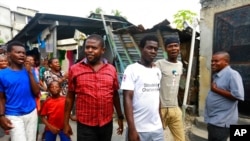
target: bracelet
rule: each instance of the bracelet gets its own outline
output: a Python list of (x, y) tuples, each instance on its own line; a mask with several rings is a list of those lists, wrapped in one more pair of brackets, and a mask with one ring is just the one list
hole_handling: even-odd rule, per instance
[(125, 118), (123, 117), (125, 116), (122, 115), (118, 116), (118, 118), (119, 119), (123, 120)]
[(5, 114), (0, 114), (0, 117), (5, 116)]

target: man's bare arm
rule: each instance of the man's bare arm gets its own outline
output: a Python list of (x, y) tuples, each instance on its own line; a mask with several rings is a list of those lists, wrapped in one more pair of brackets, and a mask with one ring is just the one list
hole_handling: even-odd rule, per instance
[(25, 62), (25, 67), (28, 73), (28, 75), (30, 82), (31, 89), (33, 93), (36, 97), (38, 97), (40, 93), (40, 88), (34, 77), (35, 77), (33, 73), (32, 72), (32, 68), (30, 63), (29, 62)]
[(1, 92), (0, 93), (0, 115), (5, 115), (5, 105), (6, 101), (5, 94)]
[(7, 118), (5, 116), (5, 105), (6, 101), (5, 94), (2, 92), (0, 92), (0, 124), (2, 128), (6, 130), (11, 130), (9, 129), (13, 128), (11, 121)]
[(231, 100), (239, 100), (233, 96), (232, 96), (231, 92), (218, 88), (216, 84), (214, 83), (212, 83), (211, 86), (211, 90), (216, 93), (222, 96)]
[(69, 91), (66, 97), (65, 105), (64, 114), (64, 129), (63, 129), (65, 134), (68, 136), (72, 135), (73, 133), (71, 128), (69, 124), (70, 114), (73, 107), (73, 106), (75, 99), (75, 93), (70, 91)]
[(115, 90), (114, 93), (113, 101), (118, 117), (118, 126), (119, 126), (117, 130), (117, 134), (121, 135), (123, 132), (123, 117), (124, 119), (122, 112), (121, 107), (119, 94), (117, 90)]
[(76, 93), (72, 92), (69, 91), (66, 97), (65, 105), (65, 109), (64, 112), (65, 110), (64, 117), (65, 121), (64, 119), (65, 122), (63, 123), (68, 123), (69, 122), (71, 110), (72, 110), (75, 99), (75, 94)]
[(135, 140), (139, 141), (139, 136), (136, 129), (134, 121), (133, 110), (133, 99), (134, 91), (128, 90), (123, 90), (123, 95), (124, 105), (125, 115), (127, 120), (128, 128), (128, 136), (129, 140)]
[(121, 108), (120, 99), (118, 91), (115, 91), (114, 93), (113, 102), (117, 113), (118, 117), (121, 116), (122, 116), (122, 112)]

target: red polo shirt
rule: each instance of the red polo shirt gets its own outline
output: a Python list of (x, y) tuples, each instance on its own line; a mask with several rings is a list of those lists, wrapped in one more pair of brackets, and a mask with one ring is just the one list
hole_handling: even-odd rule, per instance
[(106, 124), (112, 120), (113, 112), (113, 99), (114, 91), (118, 90), (119, 88), (116, 70), (113, 65), (109, 64), (106, 60), (103, 60), (104, 64), (96, 73), (87, 63), (86, 57), (80, 62), (70, 67), (68, 77), (69, 85), (68, 90), (75, 93), (77, 95), (76, 100), (76, 113), (78, 121), (83, 124), (91, 126), (102, 126)]

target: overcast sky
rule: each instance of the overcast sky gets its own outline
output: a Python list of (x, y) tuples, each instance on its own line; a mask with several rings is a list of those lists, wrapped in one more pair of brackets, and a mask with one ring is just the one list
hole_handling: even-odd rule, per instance
[(42, 13), (56, 14), (73, 16), (84, 17), (88, 17), (91, 11), (95, 11), (96, 8), (99, 7), (107, 14), (111, 14), (111, 10), (117, 10), (121, 11), (121, 15), (126, 16), (128, 21), (136, 25), (142, 24), (146, 28), (150, 28), (154, 25), (166, 19), (173, 23), (173, 15), (179, 10), (190, 10), (195, 13), (199, 14), (201, 6), (200, 5), (199, 0), (0, 0), (0, 3), (6, 5), (12, 10), (16, 10), (17, 5), (18, 6), (32, 9), (37, 10)]

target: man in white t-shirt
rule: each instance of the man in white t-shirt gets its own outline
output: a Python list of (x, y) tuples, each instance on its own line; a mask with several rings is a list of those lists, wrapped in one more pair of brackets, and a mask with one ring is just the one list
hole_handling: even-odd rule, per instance
[(153, 63), (156, 56), (159, 44), (156, 36), (146, 35), (140, 42), (141, 59), (137, 62), (129, 65), (125, 70), (122, 81), (121, 86), (122, 91), (123, 89), (124, 105), (125, 113), (128, 125), (127, 130), (126, 140), (141, 141), (164, 141), (164, 136), (162, 124), (159, 111), (160, 101), (159, 89), (160, 87), (161, 73), (159, 69)]

